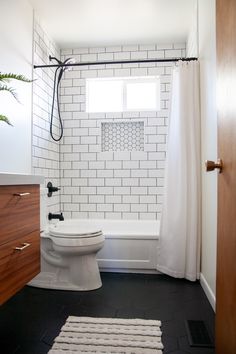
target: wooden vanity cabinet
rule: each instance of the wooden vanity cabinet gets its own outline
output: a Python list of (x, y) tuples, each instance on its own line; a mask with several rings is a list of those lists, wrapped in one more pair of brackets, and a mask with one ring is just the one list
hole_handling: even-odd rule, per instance
[(19, 185), (7, 186), (0, 186), (0, 304), (2, 304), (18, 291), (35, 276), (40, 272), (40, 202), (39, 185)]

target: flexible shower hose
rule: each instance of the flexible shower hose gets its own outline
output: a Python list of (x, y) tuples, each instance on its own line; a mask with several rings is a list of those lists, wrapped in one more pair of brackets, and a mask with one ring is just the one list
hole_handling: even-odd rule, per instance
[[(60, 109), (59, 94), (59, 85), (62, 78), (62, 76), (65, 70), (64, 68), (60, 68), (59, 74), (57, 78), (57, 75), (58, 71), (59, 67), (58, 67), (55, 72), (54, 77), (53, 97), (52, 101), (52, 105), (50, 123), (50, 134), (53, 140), (55, 141), (59, 141), (62, 139), (63, 133), (63, 125), (61, 117)], [(55, 100), (55, 95), (57, 95), (57, 102), (58, 116), (60, 127), (60, 134), (58, 138), (57, 139), (53, 133), (53, 123), (54, 115), (53, 117)]]

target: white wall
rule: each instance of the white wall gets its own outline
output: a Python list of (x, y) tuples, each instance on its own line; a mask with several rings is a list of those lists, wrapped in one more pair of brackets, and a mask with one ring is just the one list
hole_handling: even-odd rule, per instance
[[(1, 92), (0, 97), (0, 113), (8, 116), (14, 127), (9, 126), (3, 122), (0, 122), (0, 172), (25, 173), (31, 173), (31, 133), (32, 83), (12, 82), (11, 84), (16, 90), (21, 104), (17, 103), (10, 94)], [(1, 15), (0, 28), (0, 71), (6, 73), (10, 72), (24, 75), (29, 78), (32, 78), (32, 62), (33, 10), (27, 0), (6, 0), (0, 2), (0, 11)]]
[[(34, 70), (33, 95), (33, 132), (32, 153), (32, 171), (34, 174), (43, 175), (45, 178), (45, 187), (50, 180), (54, 186), (60, 186), (59, 175), (60, 177), (59, 154), (60, 147), (59, 142), (54, 142), (50, 135), (50, 119), (52, 100), (55, 68), (47, 68), (43, 69), (39, 68)], [(34, 53), (33, 53), (35, 65), (49, 64), (49, 55), (50, 55), (60, 58), (60, 51), (54, 42), (47, 34), (42, 27), (38, 18), (35, 15), (34, 28)], [(60, 193), (56, 192), (51, 198), (46, 198), (48, 208), (46, 213), (50, 212), (54, 213), (60, 211)], [(59, 135), (59, 126), (57, 109), (54, 110), (53, 131), (57, 138)]]
[(216, 249), (217, 227), (217, 171), (205, 173), (204, 160), (217, 160), (217, 124), (216, 101), (216, 45), (215, 22), (215, 0), (199, 0), (198, 18), (199, 18), (198, 28), (199, 32), (199, 53), (201, 72), (201, 95), (202, 137), (202, 257), (201, 274), (202, 272), (201, 282), (213, 307), (215, 302), (216, 270)]
[(191, 26), (187, 40), (186, 51), (186, 56), (189, 57), (198, 57), (198, 0), (195, 0), (194, 6), (191, 23)]

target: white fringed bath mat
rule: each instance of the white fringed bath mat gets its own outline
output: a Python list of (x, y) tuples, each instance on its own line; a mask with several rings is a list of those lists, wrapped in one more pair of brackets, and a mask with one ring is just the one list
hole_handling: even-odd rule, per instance
[(79, 317), (69, 316), (59, 335), (56, 339), (55, 337), (53, 348), (48, 352), (51, 354), (67, 354), (84, 353), (88, 354), (99, 353), (115, 354), (119, 353), (132, 354), (162, 354), (163, 346), (161, 342), (161, 337), (162, 333), (160, 329), (161, 322), (156, 320), (130, 319), (105, 318)]

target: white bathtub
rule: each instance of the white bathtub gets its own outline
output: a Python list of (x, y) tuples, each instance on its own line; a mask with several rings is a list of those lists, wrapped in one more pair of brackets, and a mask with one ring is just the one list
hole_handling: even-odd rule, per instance
[[(58, 224), (60, 226), (60, 230), (67, 228), (75, 232), (77, 228), (80, 229), (84, 229), (88, 227), (92, 230), (102, 230), (107, 239), (115, 238), (136, 239), (158, 239), (159, 235), (159, 220), (126, 220), (104, 219), (67, 219), (61, 223), (60, 221), (52, 222), (52, 225)], [(49, 227), (50, 230), (50, 224)]]
[(114, 271), (151, 273), (156, 272), (157, 256), (157, 251), (159, 236), (159, 229), (160, 225), (158, 220), (99, 220), (87, 219), (85, 220), (76, 220), (80, 223), (90, 223), (90, 225), (97, 225), (102, 230), (105, 237), (105, 244), (101, 251), (97, 255), (99, 267), (102, 271)]

